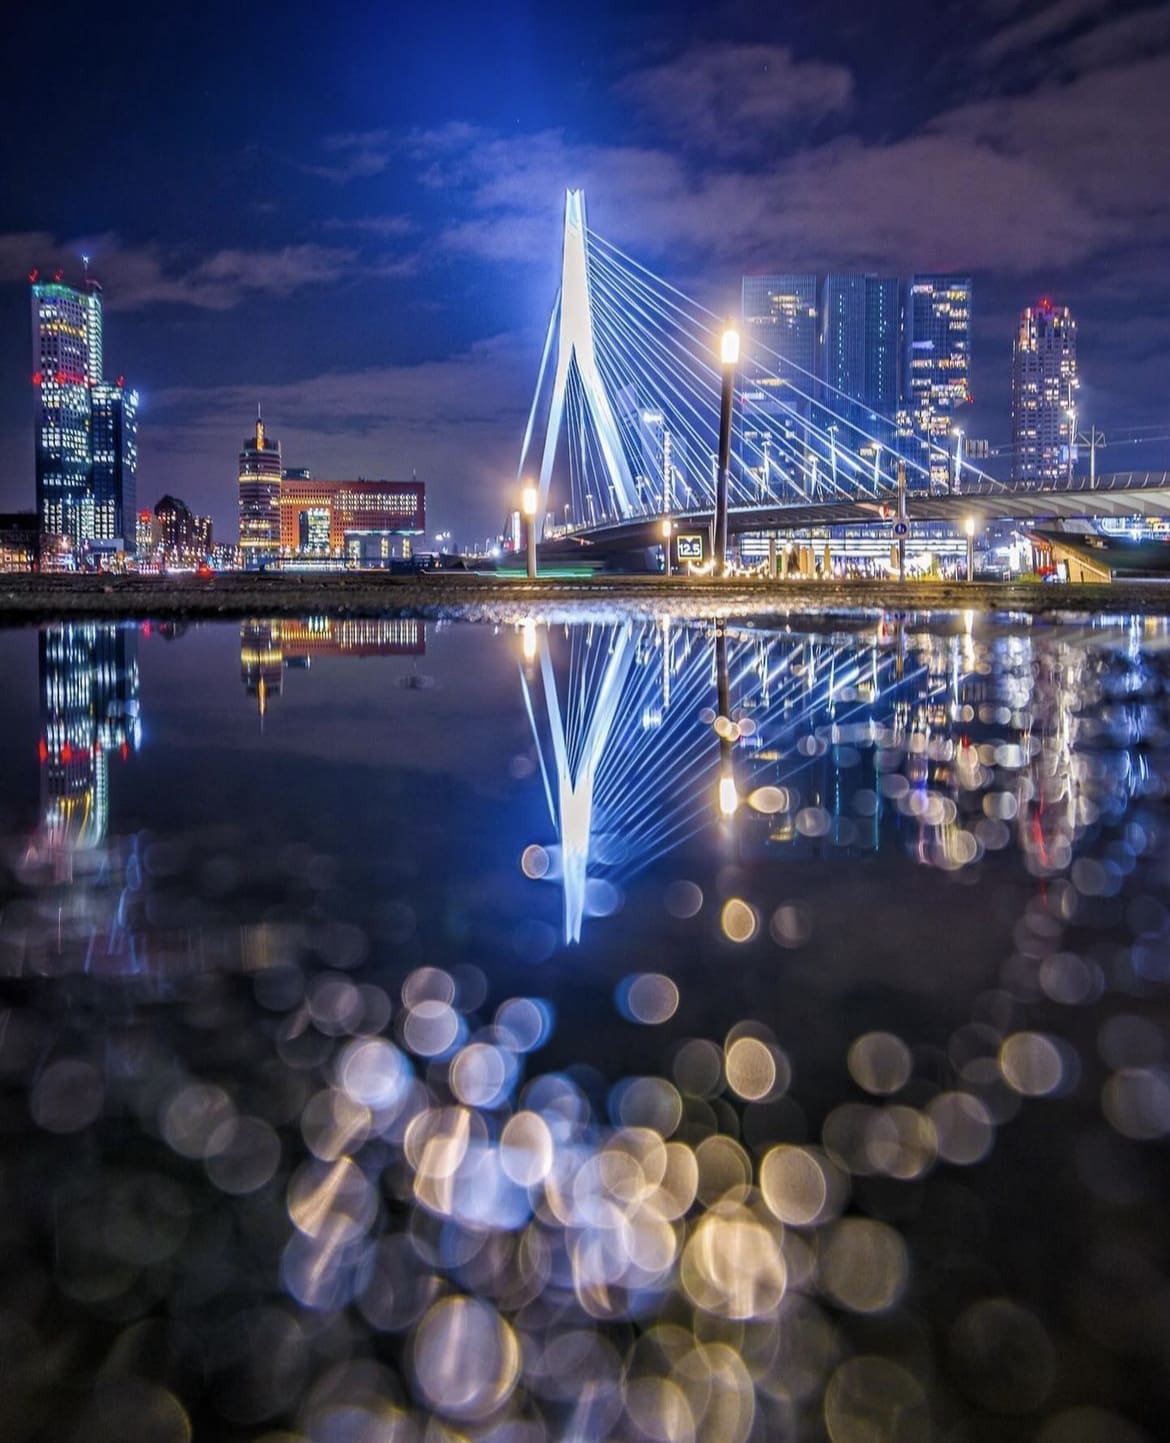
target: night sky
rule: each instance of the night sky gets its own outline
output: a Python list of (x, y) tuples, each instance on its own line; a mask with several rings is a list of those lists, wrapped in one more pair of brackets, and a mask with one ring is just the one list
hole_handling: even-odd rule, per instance
[[(592, 227), (719, 311), (735, 309), (743, 271), (798, 268), (957, 269), (975, 275), (974, 392), (966, 432), (1006, 443), (1014, 314), (1043, 295), (1072, 306), (1080, 324), (1081, 418), (1113, 435), (1170, 433), (1165, 361), (1170, 344), (1170, 6), (1075, 0), (1020, 4), (1005, 0), (759, 4), (624, 3), (244, 4), (8, 7), (0, 50), (0, 510), (34, 507), (28, 270), (61, 266), (77, 280), (83, 250), (106, 289), (106, 375), (123, 375), (141, 391), (139, 501), (150, 505), (167, 490), (214, 517), (219, 538), (235, 540), (236, 454), (260, 402), (287, 464), (325, 476), (420, 476), (428, 482), (431, 525), (467, 538), (498, 530), (508, 503), (556, 275), (563, 188), (584, 185)], [(1167, 465), (1170, 444), (1114, 445), (1099, 460), (1105, 471)]]

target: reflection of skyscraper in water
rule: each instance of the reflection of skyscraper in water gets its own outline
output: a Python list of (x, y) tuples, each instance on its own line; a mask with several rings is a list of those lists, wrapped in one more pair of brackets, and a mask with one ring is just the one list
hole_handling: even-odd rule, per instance
[(47, 627), (40, 633), (39, 648), (42, 729), (39, 744), (42, 784), (42, 821), (35, 850), (54, 860), (56, 867), (67, 871), (72, 853), (98, 847), (105, 841), (109, 815), (109, 770), (111, 753), (124, 761), (140, 744), (136, 631), (134, 627), (118, 624), (72, 624)]
[(322, 617), (275, 619), (247, 619), (240, 626), (240, 656), (241, 680), (248, 695), (256, 698), (259, 715), (263, 718), (272, 699), (281, 694), (284, 668), (291, 666), (309, 668), (314, 657), (333, 656), (371, 657), (376, 656), (421, 656), (425, 654), (425, 623), (417, 618)]

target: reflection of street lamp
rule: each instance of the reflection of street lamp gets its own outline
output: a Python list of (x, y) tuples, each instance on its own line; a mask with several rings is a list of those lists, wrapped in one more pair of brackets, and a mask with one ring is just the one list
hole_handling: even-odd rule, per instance
[(671, 561), (670, 540), (672, 532), (672, 522), (670, 518), (664, 518), (661, 524), (661, 530), (663, 541), (664, 565), (664, 575), (669, 578), (671, 574)]
[(728, 543), (728, 500), (732, 409), (735, 369), (739, 359), (739, 334), (730, 325), (724, 332), (721, 339), (722, 380), (718, 461), (716, 484), (715, 545), (715, 573), (721, 577), (725, 575)]
[(523, 488), (522, 497), (522, 511), (526, 519), (527, 543), (527, 574), (529, 579), (537, 579), (536, 546), (536, 519), (538, 500), (538, 493), (535, 487), (528, 485)]
[(974, 548), (975, 522), (974, 518), (969, 516), (965, 521), (964, 526), (967, 542), (967, 562), (966, 579), (969, 584), (974, 578)]
[(522, 625), (522, 649), (524, 660), (529, 663), (535, 659), (537, 647), (536, 624), (534, 620), (530, 618), (524, 621)]

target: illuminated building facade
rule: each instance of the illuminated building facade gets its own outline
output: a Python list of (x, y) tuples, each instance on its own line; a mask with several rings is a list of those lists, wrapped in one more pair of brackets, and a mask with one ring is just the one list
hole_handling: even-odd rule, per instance
[(245, 441), (239, 456), (238, 469), (239, 540), (245, 567), (254, 567), (279, 556), (281, 545), (281, 483), (282, 471), (280, 442), (267, 435), (264, 423), (258, 412), (253, 436)]
[(36, 513), (0, 513), (0, 572), (26, 572), (32, 570), (37, 560), (39, 527)]
[(196, 516), (181, 499), (166, 494), (155, 506), (151, 531), (153, 549), (161, 549), (163, 560), (196, 563), (205, 559), (212, 551), (212, 518)]
[(60, 279), (40, 284), (32, 273), (33, 382), (38, 398), (36, 420), (36, 501), (41, 533), (68, 537), (74, 543), (94, 536), (90, 436), (91, 419), (90, 386), (101, 365), (101, 292), (93, 283), (84, 291), (61, 283)]
[(951, 473), (948, 439), (956, 410), (970, 401), (970, 331), (972, 284), (970, 278), (946, 275), (918, 275), (908, 283), (904, 319), (903, 406), (899, 412), (899, 436), (904, 442), (916, 437), (928, 449), (923, 463), (928, 465), (932, 485), (950, 485)]
[(136, 521), (137, 423), (138, 395), (120, 380), (114, 383), (99, 381), (91, 386), (91, 421), (93, 536), (100, 540), (123, 539), (136, 545)]
[[(742, 282), (742, 315), (748, 335), (777, 359), (767, 356), (768, 369), (774, 372), (778, 400), (804, 416), (809, 408), (805, 397), (812, 393), (816, 365), (819, 324), (817, 297), (817, 276), (813, 273), (778, 273), (744, 276)], [(786, 396), (781, 393), (790, 386), (799, 394)]]
[(1012, 419), (1013, 423), (1013, 481), (1041, 484), (1071, 478), (1075, 456), (1075, 393), (1077, 386), (1077, 324), (1068, 307), (1057, 307), (1045, 298), (1036, 305), (1021, 311), (1013, 353)]
[(32, 273), (33, 383), (37, 393), (35, 452), (37, 516), (41, 535), (55, 539), (44, 550), (47, 557), (70, 557), (85, 541), (132, 542), (137, 455), (137, 393), (126, 388), (122, 378), (110, 383), (103, 379), (103, 299), (100, 285), (88, 275), (82, 289), (63, 283), (59, 271), (52, 281), (41, 281)]
[(393, 554), (393, 539), (425, 532), (425, 483), (418, 481), (334, 481), (295, 476), (290, 472), (284, 476), (279, 499), (280, 524), (279, 547), (284, 556), (341, 556), (356, 564), (377, 564)]

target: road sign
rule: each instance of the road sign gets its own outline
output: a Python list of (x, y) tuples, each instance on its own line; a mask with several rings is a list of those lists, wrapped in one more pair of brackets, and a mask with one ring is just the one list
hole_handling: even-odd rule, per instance
[(704, 539), (701, 533), (693, 534), (679, 534), (676, 539), (677, 553), (680, 562), (687, 561), (703, 562), (704, 554)]
[(904, 537), (908, 534), (909, 526), (907, 520), (899, 520), (894, 524), (893, 531), (895, 536)]

